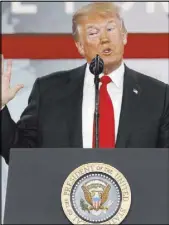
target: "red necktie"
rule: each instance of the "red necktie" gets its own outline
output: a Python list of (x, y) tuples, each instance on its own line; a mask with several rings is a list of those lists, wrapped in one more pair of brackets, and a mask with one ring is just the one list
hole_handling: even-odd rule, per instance
[[(101, 83), (102, 83), (100, 89), (99, 112), (100, 116), (99, 117), (99, 148), (114, 148), (115, 146), (115, 127), (114, 114), (114, 110), (113, 105), (111, 99), (107, 90), (107, 84), (113, 81), (111, 79), (109, 76), (105, 75), (100, 79)], [(95, 133), (93, 133), (93, 143), (94, 143), (94, 139)], [(94, 144), (93, 145), (94, 148)]]

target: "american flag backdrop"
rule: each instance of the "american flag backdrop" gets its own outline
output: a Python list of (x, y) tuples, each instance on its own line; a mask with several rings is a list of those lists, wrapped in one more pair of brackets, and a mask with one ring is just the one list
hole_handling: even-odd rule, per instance
[[(82, 65), (85, 61), (78, 53), (71, 34), (72, 24), (72, 15), (77, 9), (90, 2), (80, 2), (76, 1), (72, 2), (48, 2), (24, 1), (20, 2), (16, 1), (11, 2), (7, 1), (1, 2), (2, 30), (2, 51), (5, 59), (13, 58), (13, 65), (11, 85), (19, 83), (23, 83), (25, 87), (17, 95), (8, 105), (12, 117), (16, 122), (27, 104), (27, 100), (34, 82), (36, 78), (55, 71), (70, 69)], [(128, 32), (128, 43), (125, 50), (124, 60), (126, 65), (136, 70), (158, 79), (169, 84), (169, 6), (169, 2), (131, 2), (121, 1), (116, 3), (121, 6), (123, 18)], [(8, 167), (2, 158), (2, 214), (4, 209), (6, 186)]]

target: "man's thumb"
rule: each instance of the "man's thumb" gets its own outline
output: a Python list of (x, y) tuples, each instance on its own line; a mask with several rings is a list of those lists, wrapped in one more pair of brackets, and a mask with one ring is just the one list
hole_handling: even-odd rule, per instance
[(16, 95), (18, 91), (24, 87), (24, 85), (23, 84), (19, 84), (15, 86), (16, 87), (11, 88), (11, 93), (14, 97)]

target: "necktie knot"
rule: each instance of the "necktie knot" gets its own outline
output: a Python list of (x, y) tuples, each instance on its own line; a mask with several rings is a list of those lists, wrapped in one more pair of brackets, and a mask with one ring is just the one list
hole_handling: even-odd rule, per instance
[(103, 76), (102, 76), (100, 80), (102, 84), (106, 85), (111, 82), (112, 82), (111, 78), (109, 76), (105, 75)]

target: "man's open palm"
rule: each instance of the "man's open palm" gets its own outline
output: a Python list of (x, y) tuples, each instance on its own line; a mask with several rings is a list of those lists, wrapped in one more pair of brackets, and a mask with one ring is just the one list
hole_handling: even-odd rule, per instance
[(23, 88), (23, 84), (19, 84), (13, 87), (10, 87), (11, 74), (12, 70), (12, 60), (8, 60), (7, 63), (7, 68), (5, 72), (4, 69), (4, 64), (3, 55), (1, 55), (1, 108), (6, 105), (9, 101), (13, 99), (18, 91), (22, 88)]

